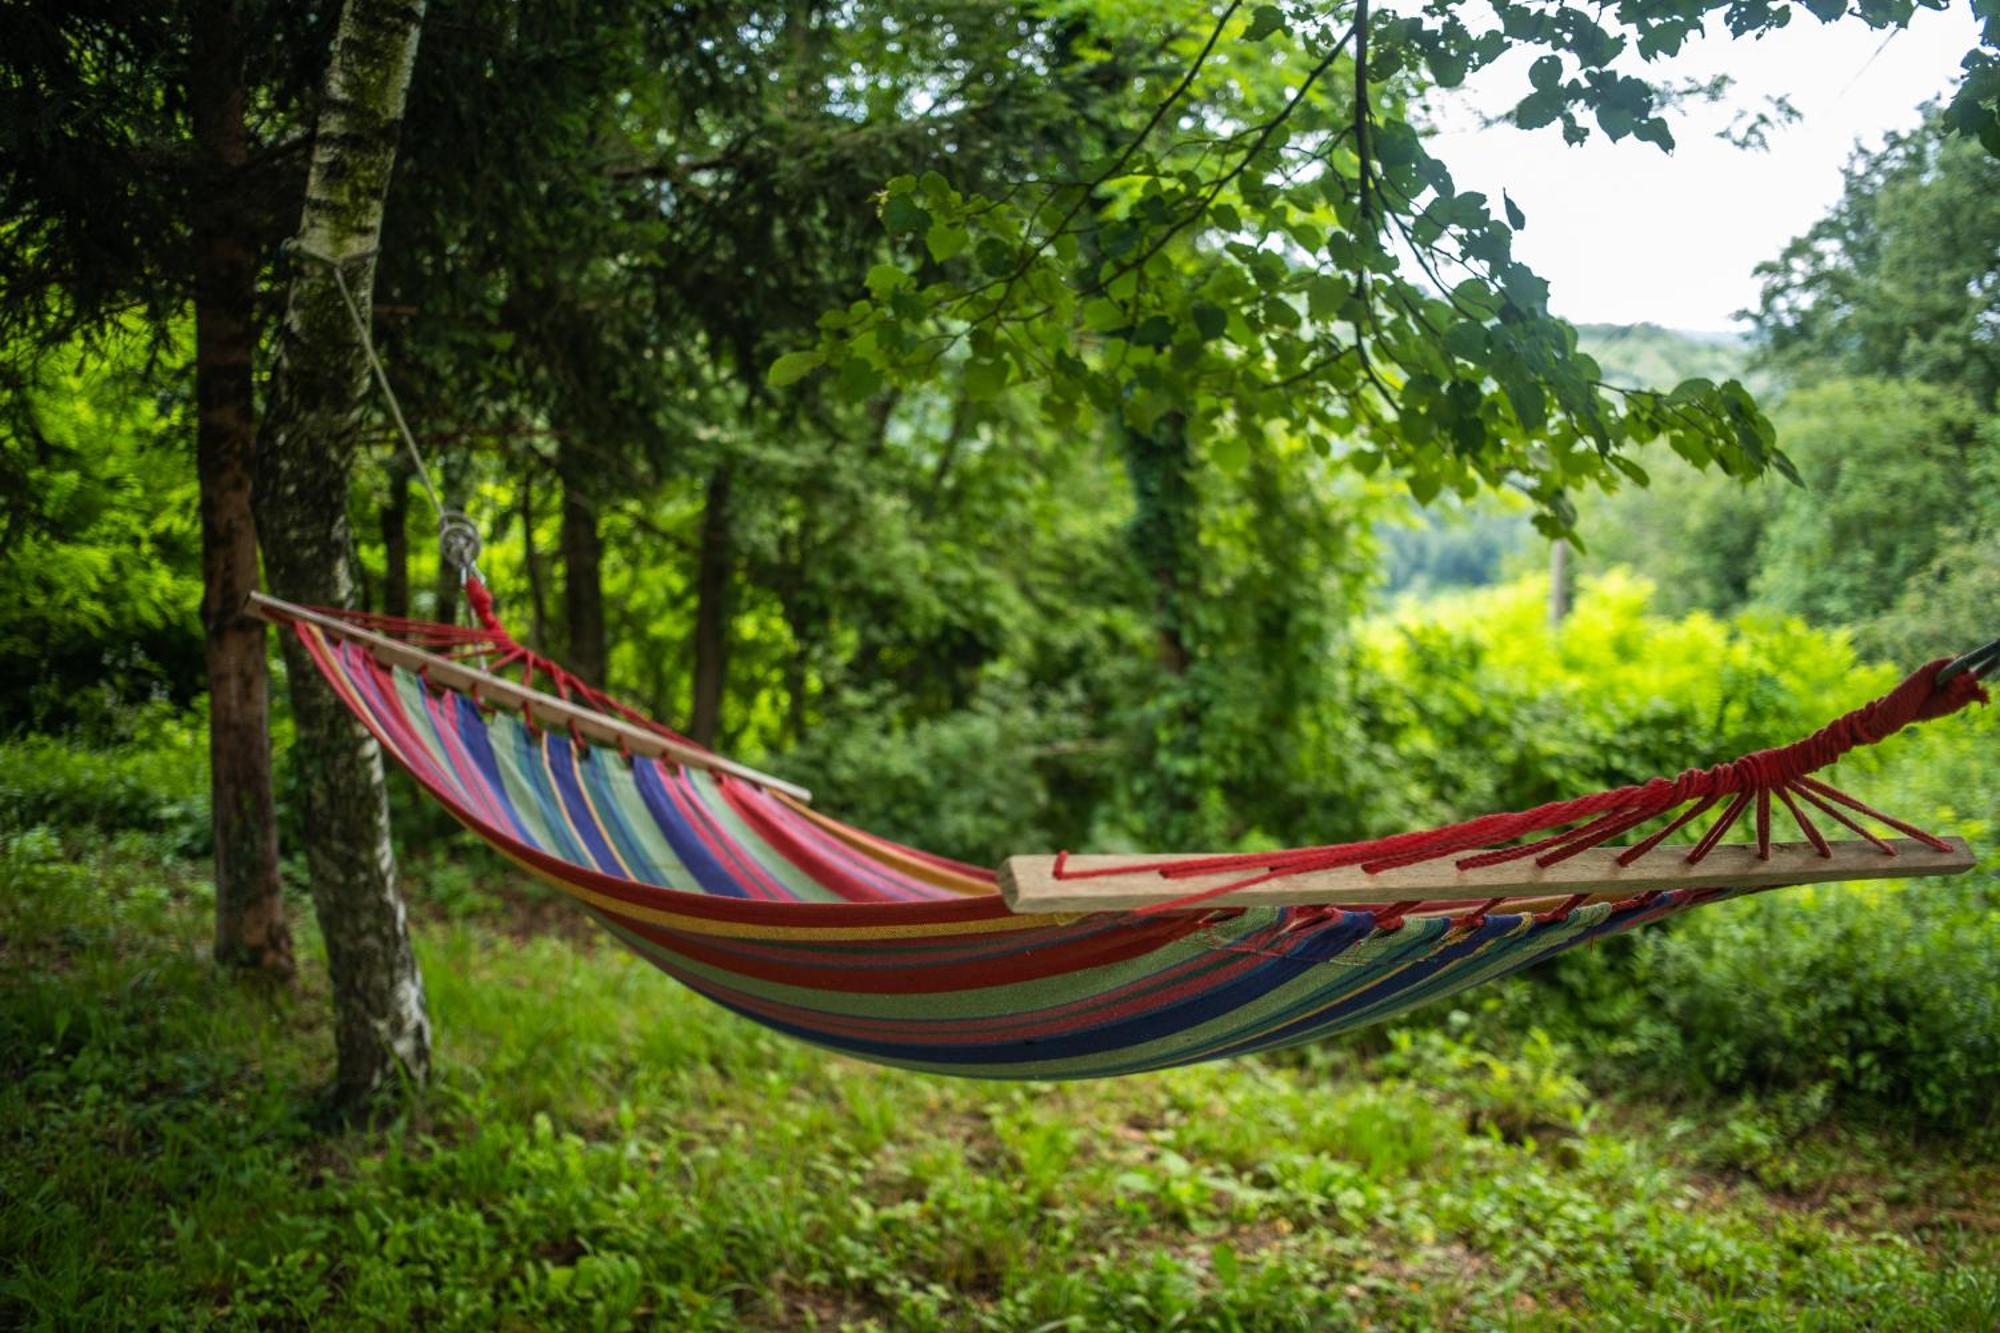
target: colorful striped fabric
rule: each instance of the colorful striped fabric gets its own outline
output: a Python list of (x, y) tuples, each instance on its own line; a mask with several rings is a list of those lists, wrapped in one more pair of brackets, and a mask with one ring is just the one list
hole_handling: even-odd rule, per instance
[(1495, 912), (1476, 924), (1423, 914), (1386, 929), (1370, 913), (1315, 907), (1068, 916), (1012, 915), (987, 871), (885, 841), (742, 780), (575, 742), (379, 663), (367, 650), (302, 622), (294, 626), (327, 679), (397, 761), (465, 825), (521, 866), (577, 899), (633, 951), (712, 1000), (770, 1028), (865, 1060), (968, 1077), (1060, 1079), (1118, 1075), (1279, 1048), (1376, 1022), (1597, 939), (1741, 892), (1690, 889), (1540, 916)]

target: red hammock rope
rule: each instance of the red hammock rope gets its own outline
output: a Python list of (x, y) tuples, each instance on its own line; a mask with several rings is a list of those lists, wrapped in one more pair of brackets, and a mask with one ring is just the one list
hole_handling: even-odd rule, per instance
[[(1894, 856), (1894, 849), (1855, 818), (1867, 818), (1942, 851), (1946, 843), (1811, 776), (1860, 746), (1875, 744), (1911, 724), (1948, 715), (1989, 697), (1973, 671), (1958, 671), (1940, 684), (1938, 677), (1952, 662), (1941, 658), (1917, 670), (1886, 695), (1850, 712), (1798, 742), (1749, 754), (1728, 763), (1515, 812), (1492, 814), (1450, 825), (1365, 841), (1280, 851), (1199, 856), (1070, 870), (1065, 853), (1058, 857), (1054, 873), (1059, 880), (1152, 873), (1171, 879), (1239, 873), (1239, 878), (1137, 911), (1179, 911), (1216, 897), (1288, 876), (1359, 865), (1368, 874), (1465, 853), (1454, 864), (1463, 871), (1533, 856), (1541, 867), (1551, 866), (1654, 819), (1679, 811), (1670, 822), (1618, 856), (1618, 863), (1628, 866), (1727, 798), (1725, 810), (1685, 856), (1693, 864), (1704, 859), (1747, 811), (1752, 809), (1759, 857), (1770, 855), (1774, 795), (1821, 857), (1831, 857), (1831, 848), (1801, 801)], [(1548, 834), (1530, 842), (1515, 841), (1536, 833)]]
[(553, 692), (564, 700), (579, 699), (591, 707), (706, 755), (713, 751), (584, 681), (556, 662), (515, 641), (498, 617), (493, 596), (477, 576), (468, 572), (464, 584), (468, 605), (479, 624), (470, 626), (447, 624), (343, 608), (311, 607), (307, 608), (453, 658), (494, 657), (484, 668), (494, 674), (518, 668), (525, 686), (534, 687), (537, 676), (546, 677)]

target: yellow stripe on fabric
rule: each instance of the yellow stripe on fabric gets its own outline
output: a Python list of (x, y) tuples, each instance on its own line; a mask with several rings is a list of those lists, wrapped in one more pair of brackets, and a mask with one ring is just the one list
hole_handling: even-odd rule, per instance
[(977, 879), (924, 860), (873, 836), (844, 825), (781, 792), (771, 790), (768, 794), (852, 849), (907, 876), (946, 890), (972, 896), (996, 894), (998, 890), (993, 883)]
[[(574, 786), (597, 835), (597, 839), (609, 852), (616, 864), (618, 876), (634, 883), (644, 883), (644, 879), (634, 873), (596, 806), (581, 768), (586, 761), (572, 750), (570, 756), (574, 778)], [(570, 808), (554, 766), (550, 746), (554, 734), (546, 731), (541, 736), (540, 753), (542, 768), (547, 777), (552, 801), (575, 837), (581, 850), (588, 854), (592, 841), (584, 837)], [(559, 743), (574, 745), (574, 740), (564, 736)]]
[[(690, 933), (735, 938), (833, 941), (991, 934), (1064, 925), (1076, 920), (1073, 914), (1021, 915), (971, 921), (853, 926), (789, 926), (755, 922), (739, 922), (687, 915), (636, 904), (594, 891), (564, 879), (496, 845), (494, 849), (519, 868), (589, 906), (627, 918)], [(474, 833), (483, 832), (477, 825), (466, 823)]]

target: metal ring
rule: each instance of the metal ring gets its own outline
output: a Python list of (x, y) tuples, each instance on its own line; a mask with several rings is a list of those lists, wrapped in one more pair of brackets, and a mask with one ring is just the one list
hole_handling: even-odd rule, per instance
[(1969, 671), (1977, 679), (1983, 679), (2000, 666), (2000, 638), (1949, 662), (1934, 678), (1934, 685), (1942, 687), (1958, 674)]
[(475, 568), (483, 549), (483, 542), (478, 528), (468, 516), (460, 511), (453, 510), (442, 513), (439, 520), (439, 549), (441, 558), (450, 566), (462, 574)]

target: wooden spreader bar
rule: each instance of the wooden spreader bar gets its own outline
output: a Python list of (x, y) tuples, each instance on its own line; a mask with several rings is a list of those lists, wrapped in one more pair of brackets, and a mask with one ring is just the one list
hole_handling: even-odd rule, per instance
[[(1623, 846), (1590, 848), (1544, 869), (1528, 858), (1461, 872), (1450, 858), (1370, 874), (1357, 867), (1301, 872), (1203, 900), (1198, 908), (1335, 904), (1370, 906), (1416, 901), (1433, 911), (1466, 909), (1494, 898), (1559, 900), (1584, 893), (1593, 901), (1623, 899), (1648, 890), (1775, 887), (1820, 882), (1954, 875), (1972, 869), (1977, 861), (1963, 839), (1947, 839), (1950, 850), (1941, 852), (1915, 839), (1890, 839), (1895, 856), (1866, 841), (1832, 842), (1830, 857), (1822, 857), (1810, 843), (1773, 843), (1767, 860), (1750, 844), (1719, 844), (1699, 863), (1690, 864), (1681, 850), (1662, 846), (1625, 867), (1616, 863)], [(1018, 913), (1120, 912), (1168, 903), (1247, 876), (1243, 869), (1217, 875), (1164, 877), (1143, 867), (1187, 859), (1186, 853), (1167, 855), (1114, 854), (1069, 856), (1066, 870), (1076, 872), (1114, 866), (1135, 868), (1133, 873), (1057, 879), (1053, 856), (1014, 856), (1001, 866), (998, 884), (1010, 908)]]
[(311, 609), (253, 592), (247, 600), (248, 612), (276, 625), (307, 622), (334, 636), (366, 647), (381, 663), (422, 672), (435, 684), (469, 692), (476, 688), (481, 699), (498, 704), (530, 708), (537, 723), (562, 729), (574, 728), (577, 734), (647, 756), (731, 775), (809, 803), (812, 795), (807, 789), (736, 762), (695, 748), (609, 715)]

